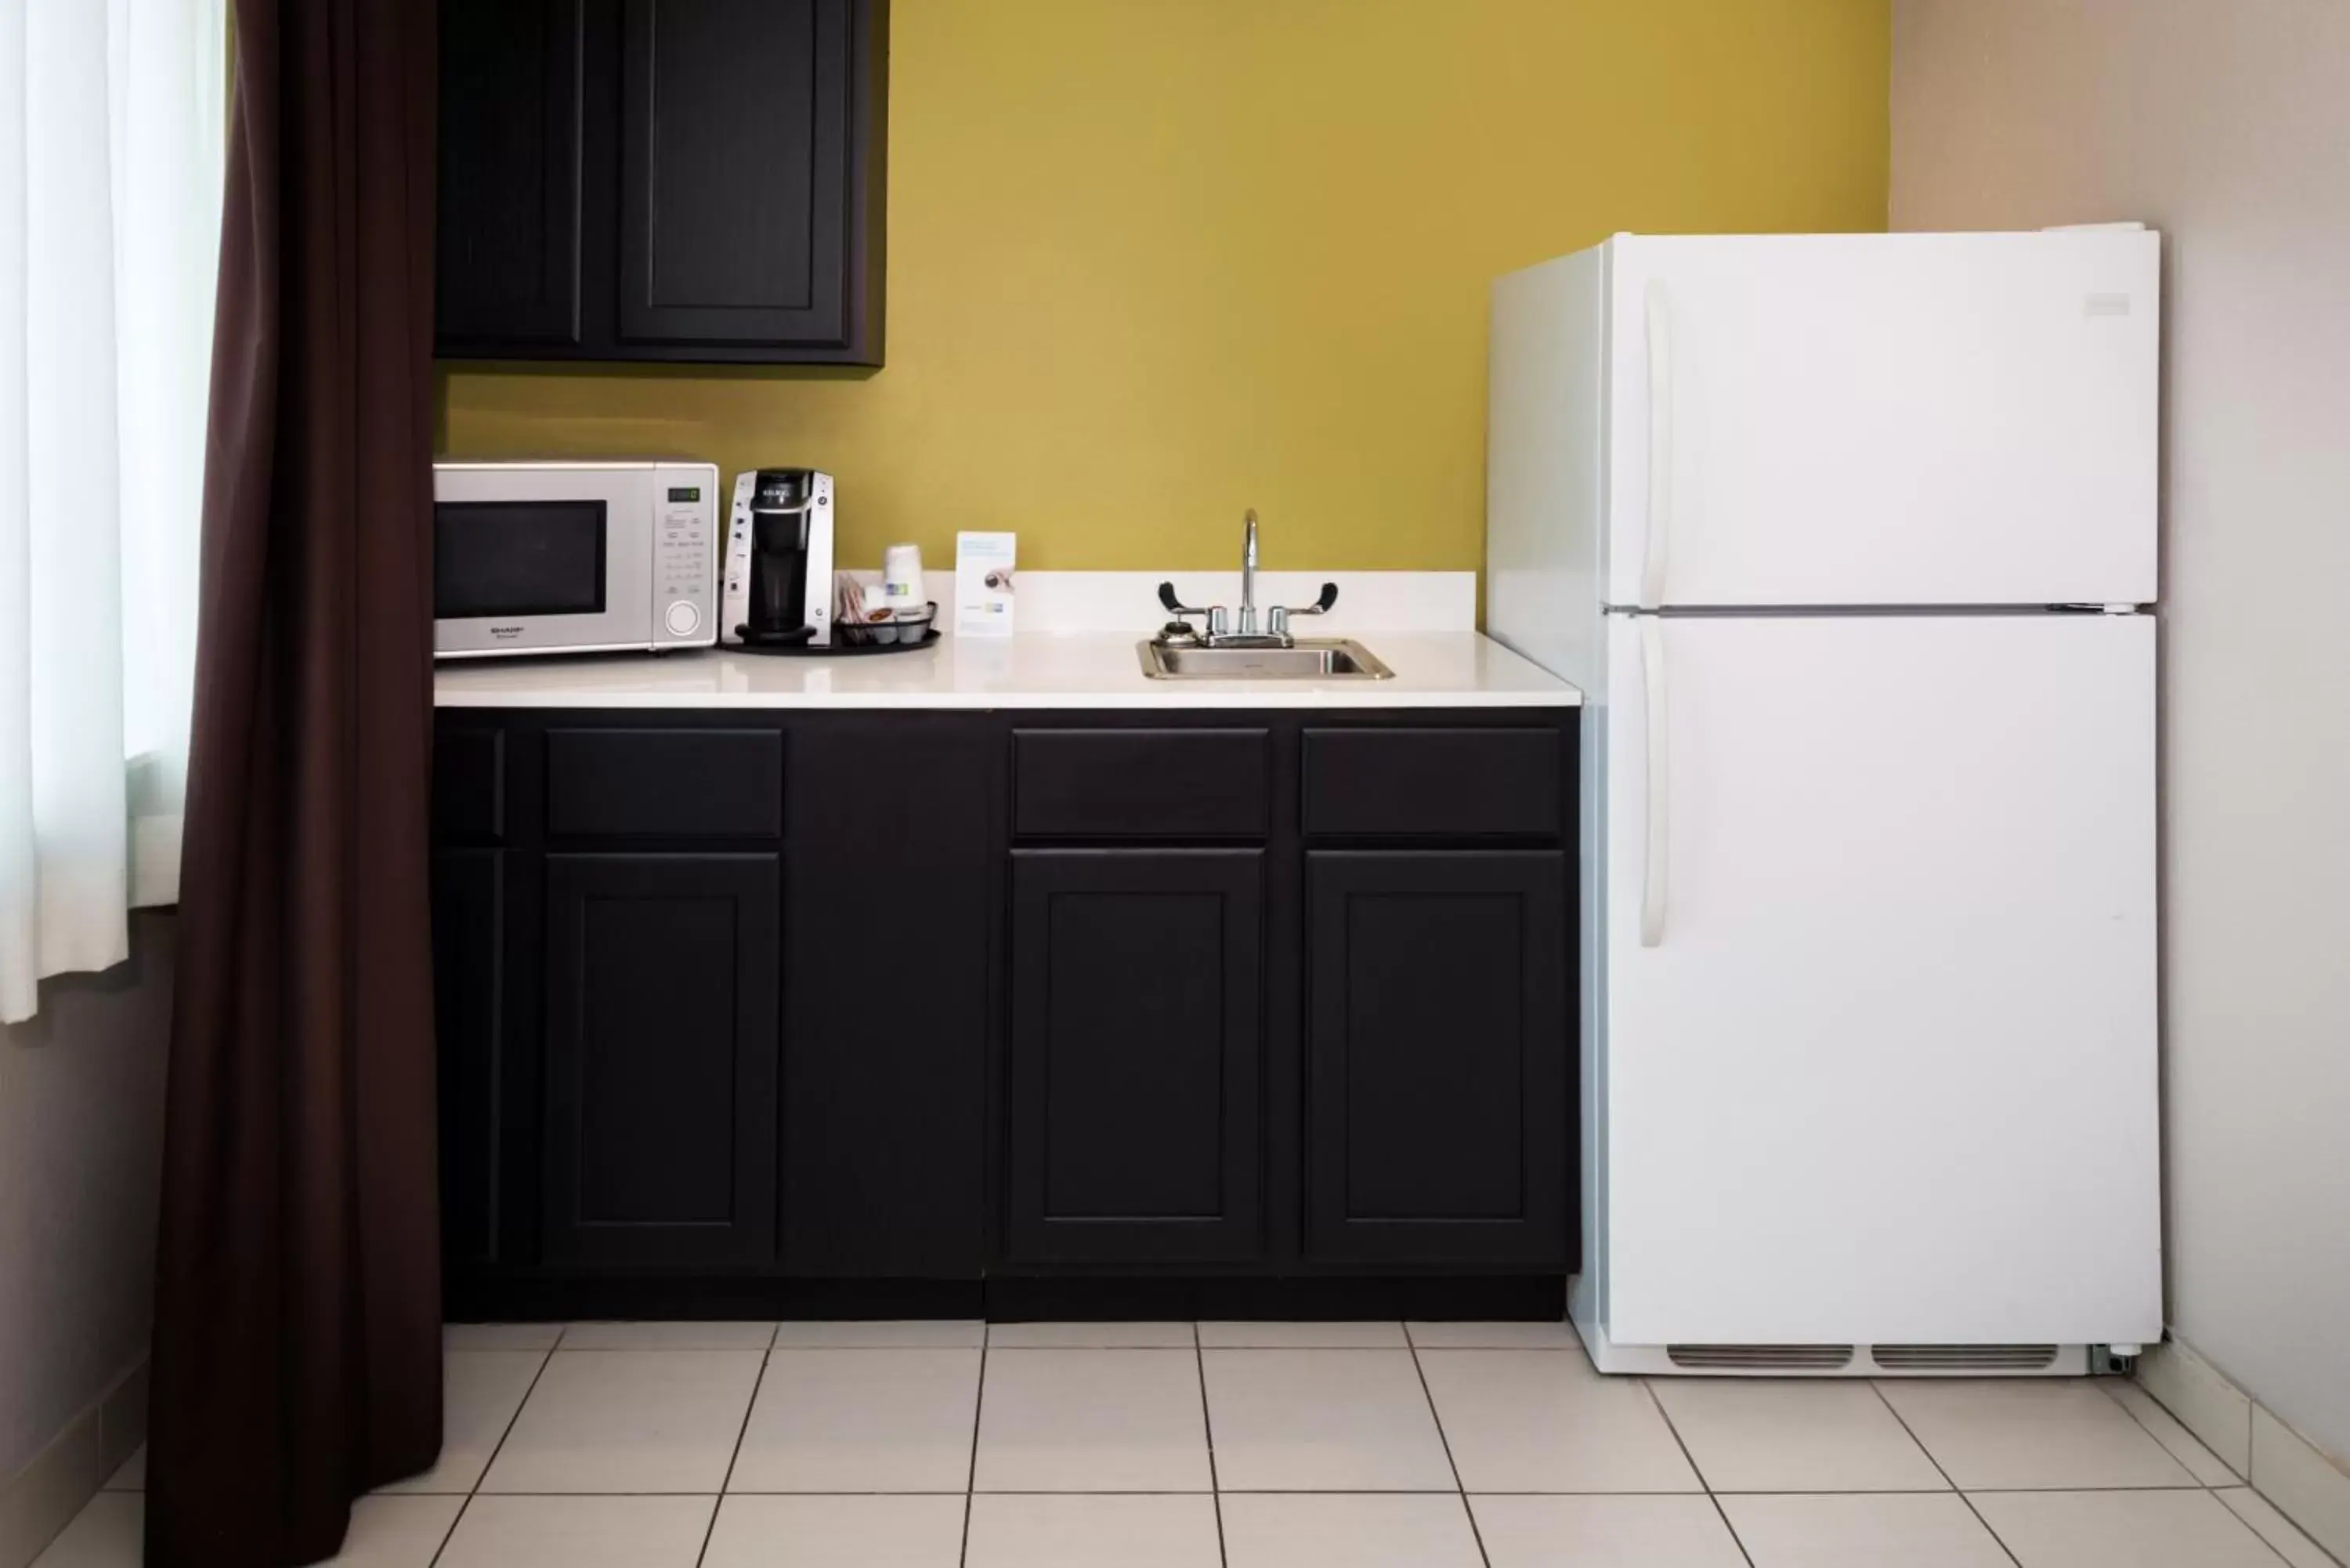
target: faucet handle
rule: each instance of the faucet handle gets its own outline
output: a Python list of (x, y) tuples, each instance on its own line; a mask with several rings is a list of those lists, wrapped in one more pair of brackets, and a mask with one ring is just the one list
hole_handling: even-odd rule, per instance
[(1338, 595), (1337, 585), (1326, 581), (1315, 604), (1309, 607), (1273, 607), (1269, 612), (1269, 630), (1275, 636), (1287, 636), (1289, 620), (1294, 617), (1318, 616), (1328, 612), (1336, 604)]
[(1171, 581), (1162, 581), (1158, 587), (1158, 597), (1163, 607), (1175, 617), (1203, 616), (1210, 614), (1208, 608), (1189, 607), (1181, 604)]
[(1188, 627), (1185, 618), (1201, 617), (1206, 620), (1205, 635), (1209, 637), (1222, 636), (1225, 629), (1225, 609), (1222, 607), (1190, 607), (1181, 603), (1171, 581), (1162, 581), (1158, 587), (1158, 597), (1161, 606), (1175, 618), (1160, 632), (1160, 641), (1181, 635), (1195, 639), (1201, 634)]

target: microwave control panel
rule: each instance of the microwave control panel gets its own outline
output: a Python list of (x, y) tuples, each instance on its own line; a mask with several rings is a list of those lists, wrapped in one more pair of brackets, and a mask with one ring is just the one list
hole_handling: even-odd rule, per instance
[(714, 466), (703, 464), (660, 465), (653, 475), (654, 565), (652, 643), (655, 648), (712, 645), (716, 638), (719, 607), (715, 602), (718, 474)]

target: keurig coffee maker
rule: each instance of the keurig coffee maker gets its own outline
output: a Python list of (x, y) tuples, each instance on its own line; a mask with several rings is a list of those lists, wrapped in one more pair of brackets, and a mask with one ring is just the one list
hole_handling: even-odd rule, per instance
[(834, 481), (828, 473), (806, 468), (765, 468), (739, 474), (733, 489), (722, 606), (721, 643), (743, 647), (828, 646), (832, 640)]

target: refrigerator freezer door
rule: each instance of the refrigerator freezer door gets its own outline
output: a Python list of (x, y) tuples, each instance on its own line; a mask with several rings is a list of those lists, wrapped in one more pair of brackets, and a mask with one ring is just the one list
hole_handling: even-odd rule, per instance
[[(2149, 1342), (2160, 1334), (2156, 1023), (2154, 624), (2150, 617), (2039, 616), (1609, 618), (1605, 968), (1597, 1081), (1605, 1100), (1603, 1319), (1618, 1344)], [(1651, 745), (1644, 680), (1662, 664), (1662, 745)], [(1642, 942), (1644, 899), (1657, 940)]]
[(1893, 606), (2147, 602), (2155, 599), (2159, 235), (2124, 229), (2021, 234), (1619, 237), (1608, 244), (1607, 603), (1692, 606)]

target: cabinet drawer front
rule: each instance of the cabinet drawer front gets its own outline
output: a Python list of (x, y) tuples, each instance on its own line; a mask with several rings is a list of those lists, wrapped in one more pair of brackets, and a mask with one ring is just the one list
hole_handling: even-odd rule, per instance
[(642, 835), (678, 837), (776, 837), (783, 827), (783, 736), (777, 730), (571, 729), (547, 732), (547, 829), (551, 835), (579, 836)]
[(1269, 737), (1263, 729), (1019, 730), (1014, 732), (1014, 832), (1026, 837), (1261, 837), (1268, 831)]
[(436, 732), (432, 762), (432, 831), (435, 843), (494, 844), (504, 838), (504, 730), (443, 727)]
[(1303, 826), (1308, 835), (1381, 836), (1556, 836), (1562, 833), (1562, 780), (1566, 750), (1560, 731), (1548, 727), (1500, 729), (1307, 729), (1303, 739)]

